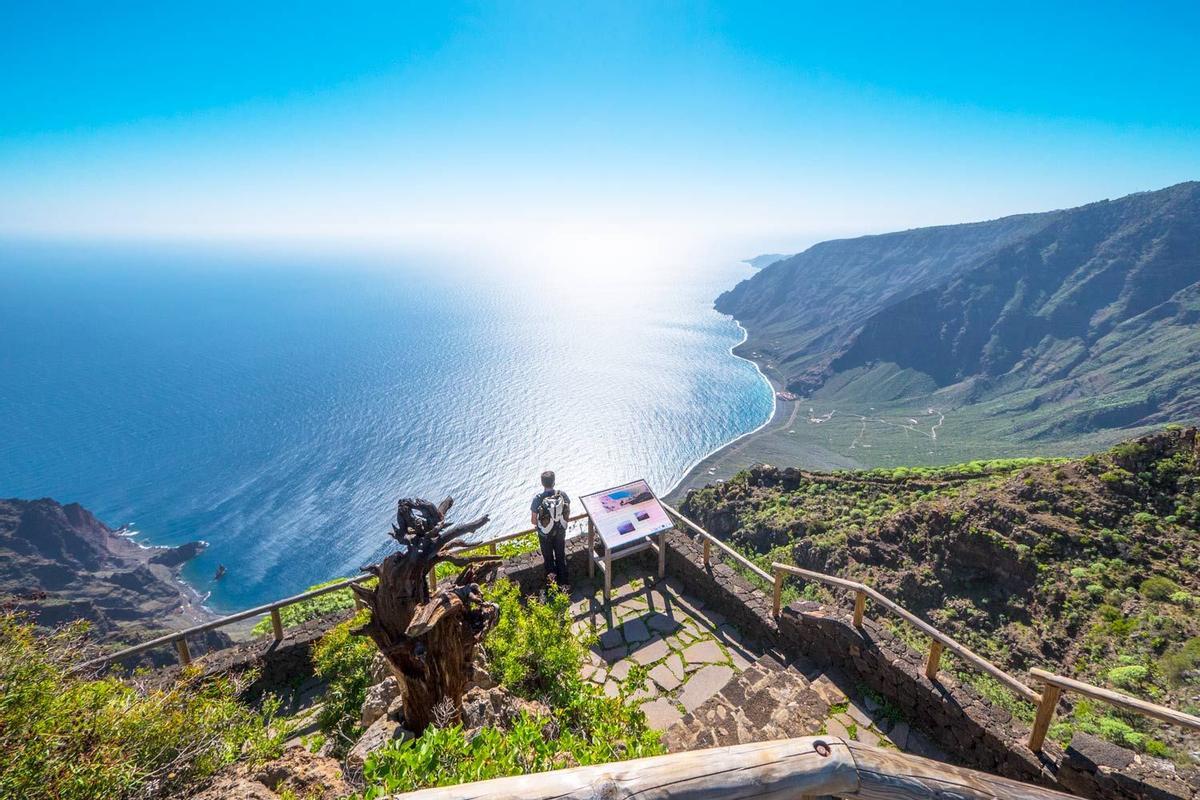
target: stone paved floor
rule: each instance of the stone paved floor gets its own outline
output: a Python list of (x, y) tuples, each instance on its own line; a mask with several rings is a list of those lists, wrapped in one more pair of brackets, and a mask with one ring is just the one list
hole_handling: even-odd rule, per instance
[(650, 725), (665, 732), (669, 749), (677, 750), (823, 733), (885, 747), (895, 747), (942, 760), (945, 756), (923, 735), (871, 697), (863, 696), (841, 676), (827, 673), (804, 660), (785, 665), (756, 642), (747, 638), (722, 614), (686, 592), (674, 579), (657, 580), (654, 572), (617, 568), (610, 608), (604, 606), (601, 580), (580, 580), (572, 591), (572, 612), (577, 630), (593, 629), (598, 636), (582, 674), (612, 695), (622, 692), (641, 703)]

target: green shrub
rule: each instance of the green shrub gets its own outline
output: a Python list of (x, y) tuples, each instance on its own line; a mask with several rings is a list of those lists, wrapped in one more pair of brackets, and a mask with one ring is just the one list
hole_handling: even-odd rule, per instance
[[(321, 595), (280, 609), (280, 617), (284, 627), (291, 627), (335, 612), (349, 609), (354, 607), (353, 595), (350, 589), (346, 588)], [(269, 615), (256, 624), (252, 630), (253, 635), (263, 635), (273, 632)], [(305, 591), (311, 591), (344, 581), (346, 578), (337, 578), (308, 587)]]
[(336, 626), (324, 635), (314, 648), (312, 658), (316, 674), (329, 682), (318, 720), (321, 730), (333, 739), (335, 752), (342, 752), (352, 744), (361, 730), (359, 723), (361, 708), (370, 684), (370, 665), (378, 649), (369, 637), (351, 635), (351, 629), (365, 623), (370, 611), (364, 610), (354, 618)]
[(1140, 586), (1140, 593), (1148, 599), (1162, 601), (1169, 600), (1172, 595), (1180, 591), (1180, 587), (1173, 581), (1165, 577), (1159, 576), (1154, 576), (1143, 581)]
[(556, 591), (544, 599), (522, 598), (516, 585), (502, 579), (484, 590), (489, 599), (499, 605), (499, 621), (484, 641), (493, 676), (517, 695), (547, 703), (553, 715), (553, 721), (521, 716), (509, 730), (485, 728), (468, 737), (459, 725), (443, 729), (431, 725), (419, 739), (391, 743), (371, 754), (364, 765), (365, 799), (425, 788), (574, 766), (645, 757), (663, 752), (658, 733), (648, 728), (644, 714), (623, 695), (637, 679), (632, 672), (618, 697), (607, 697), (600, 688), (579, 676), (591, 634), (580, 637), (572, 633), (568, 597)]
[(1168, 599), (1172, 604), (1188, 607), (1194, 604), (1195, 598), (1188, 592), (1183, 590), (1172, 593)]
[(278, 755), (287, 730), (273, 721), (279, 703), (270, 700), (257, 712), (236, 701), (238, 686), (226, 678), (201, 680), (196, 669), (185, 670), (180, 680), (169, 688), (143, 691), (114, 678), (87, 679), (68, 671), (81, 656), (80, 641), (87, 626), (76, 624), (44, 636), (20, 615), (2, 614), (0, 624), (0, 797), (42, 800), (183, 796), (189, 787), (238, 757), (259, 760)]
[(1188, 640), (1179, 647), (1168, 651), (1161, 660), (1161, 668), (1169, 683), (1176, 686), (1188, 682), (1189, 674), (1200, 670), (1200, 636)]
[(1107, 677), (1110, 683), (1118, 688), (1129, 689), (1137, 689), (1145, 683), (1149, 675), (1148, 667), (1134, 664), (1112, 668), (1107, 672)]
[(560, 591), (549, 592), (545, 601), (533, 598), (523, 602), (519, 587), (508, 579), (501, 579), (484, 588), (487, 599), (499, 606), (498, 622), (483, 642), (493, 677), (520, 696), (541, 700), (552, 706), (566, 706), (577, 687), (579, 674), (589, 641), (580, 641), (571, 630), (570, 598)]

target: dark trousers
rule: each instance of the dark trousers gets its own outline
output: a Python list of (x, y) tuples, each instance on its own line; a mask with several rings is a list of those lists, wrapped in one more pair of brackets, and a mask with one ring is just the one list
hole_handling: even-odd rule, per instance
[(538, 538), (547, 577), (554, 575), (559, 586), (565, 586), (569, 583), (566, 563), (565, 544), (565, 530), (560, 528), (553, 530), (549, 535), (542, 535), (539, 531)]

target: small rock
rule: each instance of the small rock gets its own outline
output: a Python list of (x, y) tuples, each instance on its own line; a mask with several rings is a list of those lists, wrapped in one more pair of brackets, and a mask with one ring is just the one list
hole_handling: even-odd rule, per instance
[(658, 665), (649, 671), (649, 677), (664, 691), (671, 691), (678, 687), (681, 683), (681, 678), (674, 673), (665, 663)]
[(638, 663), (644, 665), (649, 665), (656, 662), (670, 654), (670, 648), (666, 641), (660, 638), (656, 638), (632, 651), (631, 657)]
[(684, 661), (688, 664), (723, 663), (727, 660), (725, 654), (716, 642), (712, 640), (704, 640), (688, 646), (683, 652)]
[(386, 659), (382, 654), (377, 652), (372, 659), (369, 670), (372, 684), (376, 684), (393, 675), (390, 665)]
[(627, 659), (620, 661), (613, 665), (609, 673), (609, 677), (617, 681), (623, 681), (627, 678), (633, 662)]
[(598, 640), (601, 647), (605, 650), (609, 650), (614, 649), (623, 644), (623, 641), (620, 629), (615, 628), (604, 631), (599, 635)]
[(632, 643), (644, 642), (650, 638), (650, 634), (645, 623), (639, 617), (626, 622), (622, 625), (625, 641)]
[(400, 693), (400, 685), (395, 677), (389, 676), (384, 680), (368, 689), (361, 709), (360, 722), (363, 728), (369, 728), (372, 724), (386, 713), (390, 704)]
[(641, 710), (645, 713), (648, 725), (657, 730), (665, 730), (681, 720), (682, 716), (674, 704), (665, 698), (659, 698), (641, 705)]
[(726, 666), (719, 665), (705, 666), (689, 679), (679, 696), (679, 700), (687, 711), (693, 711), (723, 688), (733, 675), (733, 670)]
[(887, 736), (897, 748), (904, 749), (908, 746), (909, 728), (908, 723), (901, 721), (896, 723)]
[(350, 770), (361, 771), (367, 757), (372, 752), (379, 749), (391, 741), (396, 740), (402, 741), (413, 737), (412, 733), (404, 728), (398, 723), (383, 715), (378, 719), (367, 729), (347, 755), (346, 762)]

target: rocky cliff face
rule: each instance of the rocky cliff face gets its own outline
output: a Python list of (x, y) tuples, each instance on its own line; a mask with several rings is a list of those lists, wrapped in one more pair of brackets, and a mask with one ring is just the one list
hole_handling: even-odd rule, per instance
[(826, 243), (769, 267), (718, 299), (717, 308), (738, 318), (751, 332), (742, 352), (758, 355), (789, 388), (835, 403), (852, 398), (859, 403), (910, 401), (912, 408), (988, 405), (985, 416), (1005, 415), (1005, 434), (1012, 438), (1056, 440), (1104, 429), (1136, 428), (1172, 421), (1194, 421), (1200, 413), (1200, 372), (1193, 367), (1200, 350), (1200, 185), (1194, 182), (1063, 211)]
[[(190, 543), (177, 548), (145, 548), (115, 533), (79, 504), (62, 505), (52, 499), (30, 500), (0, 500), (0, 604), (31, 614), (40, 625), (51, 627), (78, 620), (89, 621), (94, 641), (114, 647), (119, 643), (132, 644), (209, 619), (194, 592), (178, 581), (177, 568), (203, 548), (203, 543)], [(230, 643), (222, 633), (197, 638), (194, 652)], [(161, 658), (170, 658), (170, 652), (156, 654)]]

